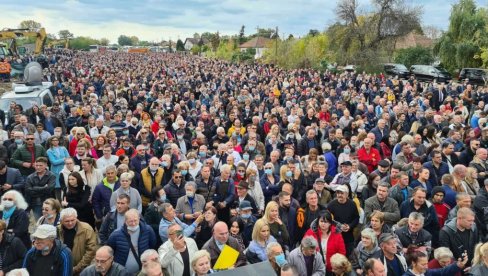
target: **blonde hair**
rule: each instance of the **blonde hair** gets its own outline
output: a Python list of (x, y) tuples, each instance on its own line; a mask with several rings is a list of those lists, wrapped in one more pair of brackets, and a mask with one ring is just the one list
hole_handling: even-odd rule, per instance
[(270, 201), (266, 206), (264, 214), (262, 219), (266, 221), (268, 223), (270, 222), (269, 218), (271, 210), (271, 208), (275, 208), (279, 209), (279, 207), (278, 203), (274, 201)]
[(483, 262), (482, 258), (485, 256), (488, 256), (488, 242), (486, 243), (478, 243), (475, 248), (475, 252), (472, 264), (473, 266), (475, 265), (482, 264)]
[(196, 264), (196, 262), (200, 259), (204, 257), (207, 257), (210, 263), (211, 259), (211, 257), (209, 252), (206, 250), (199, 250), (193, 254), (193, 258), (191, 260), (191, 267), (194, 268)]
[(467, 180), (472, 183), (473, 182), (477, 179), (475, 178), (473, 178), (472, 175), (474, 172), (478, 172), (476, 171), (478, 170), (472, 167), (467, 167), (466, 176), (465, 175), (466, 180)]
[(348, 259), (343, 255), (339, 253), (335, 253), (330, 259), (330, 262), (332, 267), (337, 267), (343, 269), (345, 273), (351, 272), (352, 270), (352, 266)]
[(182, 170), (184, 169), (187, 170), (190, 168), (190, 165), (188, 161), (180, 161), (177, 165), (177, 169)]
[(263, 227), (267, 226), (270, 232), (270, 228), (268, 222), (267, 223), (264, 219), (260, 219), (258, 220), (257, 220), (253, 228), (252, 235), (252, 240), (261, 242), (260, 237), (259, 235)]

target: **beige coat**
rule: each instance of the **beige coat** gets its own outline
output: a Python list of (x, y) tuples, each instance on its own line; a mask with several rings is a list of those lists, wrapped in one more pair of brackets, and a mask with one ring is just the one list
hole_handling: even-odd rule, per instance
[[(90, 265), (93, 259), (98, 248), (97, 237), (92, 227), (88, 224), (84, 222), (78, 221), (76, 227), (76, 233), (73, 244), (72, 254), (73, 266), (74, 264), (73, 273), (77, 275), (85, 268)], [(61, 223), (58, 227), (58, 232), (59, 238), (64, 244), (63, 229)]]

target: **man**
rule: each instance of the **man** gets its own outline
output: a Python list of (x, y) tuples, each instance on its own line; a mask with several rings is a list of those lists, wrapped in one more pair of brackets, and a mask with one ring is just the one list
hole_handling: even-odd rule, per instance
[(47, 158), (43, 157), (36, 158), (35, 167), (36, 171), (28, 176), (26, 180), (25, 189), (25, 193), (29, 201), (29, 205), (32, 209), (36, 220), (39, 219), (42, 214), (42, 205), (45, 199), (53, 197), (56, 178), (56, 175), (55, 175), (47, 169), (48, 162)]
[(364, 141), (364, 146), (359, 149), (358, 152), (358, 160), (363, 163), (367, 166), (370, 173), (374, 171), (378, 164), (378, 163), (381, 159), (381, 157), (378, 150), (372, 147), (373, 145), (373, 140), (369, 138), (365, 138)]
[(247, 248), (248, 247), (250, 242), (253, 240), (252, 235), (252, 231), (253, 233), (254, 226), (257, 220), (256, 216), (252, 214), (253, 212), (253, 207), (252, 207), (250, 202), (246, 200), (243, 200), (238, 207), (238, 215), (237, 213), (238, 220), (237, 218), (238, 223), (242, 223), (242, 227), (241, 234), (244, 246)]
[(297, 216), (297, 210), (295, 206), (291, 206), (291, 195), (288, 193), (283, 191), (278, 194), (279, 216), (283, 224), (285, 224), (288, 232), (290, 241), (288, 246), (292, 250), (295, 246), (296, 237), (295, 236), (297, 232), (297, 224), (296, 220)]
[(36, 145), (34, 142), (34, 134), (29, 133), (25, 137), (25, 144), (17, 147), (10, 160), (11, 166), (18, 168), (22, 175), (25, 177), (35, 172), (35, 160), (40, 157), (47, 157), (46, 150), (40, 145)]
[(110, 204), (110, 200), (112, 193), (120, 187), (120, 184), (116, 174), (116, 169), (115, 165), (110, 165), (106, 167), (106, 177), (96, 186), (92, 195), (92, 202), (96, 220), (101, 221), (104, 216), (111, 210)]
[(384, 233), (380, 235), (379, 242), (381, 250), (379, 260), (382, 262), (385, 269), (385, 275), (390, 276), (404, 275), (408, 268), (407, 263), (405, 259), (402, 255), (397, 253), (397, 241), (394, 235), (390, 233)]
[(229, 221), (230, 217), (230, 206), (234, 198), (235, 191), (235, 187), (232, 179), (230, 179), (231, 173), (231, 166), (227, 164), (220, 166), (221, 174), (219, 178), (216, 178), (214, 183), (215, 189), (215, 193), (211, 201), (206, 204), (215, 206), (217, 209), (217, 216), (220, 221)]
[(100, 227), (99, 234), (100, 244), (105, 245), (109, 237), (110, 233), (123, 227), (125, 219), (125, 213), (129, 210), (130, 202), (130, 196), (124, 193), (119, 194), (116, 200), (116, 209), (106, 214), (103, 219)]
[(478, 231), (475, 224), (475, 213), (470, 209), (466, 207), (463, 207), (458, 210), (457, 218), (447, 223), (441, 230), (439, 236), (439, 246), (450, 248), (455, 259), (463, 258), (463, 253), (467, 252), (468, 256), (468, 265), (470, 264), (474, 256), (476, 246), (479, 241)]
[(159, 262), (169, 275), (173, 275), (192, 276), (191, 261), (198, 250), (197, 245), (194, 240), (183, 235), (183, 231), (180, 225), (174, 223), (168, 227), (168, 235), (169, 239), (158, 248), (159, 258)]
[(300, 247), (296, 248), (290, 252), (288, 259), (289, 265), (294, 265), (297, 269), (299, 276), (316, 275), (325, 275), (325, 265), (321, 254), (316, 254), (317, 242), (314, 237), (304, 237), (301, 242)]
[(378, 166), (377, 169), (372, 172), (379, 175), (381, 179), (385, 179), (390, 176), (389, 171), (390, 173), (390, 169), (391, 163), (387, 160), (381, 160), (378, 162)]
[(44, 127), (43, 123), (39, 123), (37, 124), (36, 125), (36, 130), (34, 133), (35, 140), (34, 140), (36, 144), (46, 145), (46, 143), (51, 136), (51, 135), (48, 131), (44, 130)]
[(173, 207), (177, 207), (176, 206), (178, 199), (185, 195), (186, 195), (185, 186), (185, 181), (180, 170), (176, 168), (173, 172), (172, 178), (169, 182), (169, 183), (164, 186), (164, 189), (168, 199), (173, 206)]
[(92, 227), (88, 224), (77, 219), (77, 211), (73, 208), (65, 208), (60, 213), (60, 218), (61, 224), (57, 228), (60, 240), (72, 251), (73, 274), (78, 274), (85, 268), (90, 265), (94, 257), (97, 246), (97, 237)]
[(480, 148), (480, 141), (475, 139), (472, 139), (471, 138), (469, 147), (467, 147), (464, 151), (463, 150), (459, 156), (459, 163), (464, 165), (466, 166), (470, 165), (469, 164), (473, 159), (478, 148)]
[(424, 219), (421, 213), (413, 212), (409, 216), (407, 225), (397, 229), (395, 232), (403, 248), (403, 253), (407, 253), (410, 246), (414, 246), (418, 250), (425, 251), (430, 253), (432, 248), (431, 243), (432, 236), (430, 233), (423, 229)]
[(129, 276), (125, 267), (115, 262), (114, 261), (114, 253), (111, 247), (107, 246), (102, 246), (96, 251), (95, 258), (95, 264), (91, 265), (83, 270), (79, 276)]
[(164, 169), (160, 167), (160, 160), (156, 157), (152, 157), (149, 161), (149, 166), (145, 168), (141, 171), (141, 179), (140, 184), (138, 190), (141, 196), (143, 207), (143, 209), (148, 208), (147, 207), (151, 200), (152, 195), (151, 194), (154, 188), (162, 186), (163, 175), (164, 173)]
[(402, 169), (401, 165), (397, 163), (393, 163), (390, 169), (390, 171), (388, 175), (384, 178), (381, 179), (381, 181), (387, 183), (392, 187), (393, 187), (397, 184), (399, 180), (398, 173), (402, 171)]
[(325, 182), (324, 178), (317, 178), (314, 183), (313, 187), (314, 191), (316, 191), (318, 199), (318, 204), (323, 206), (324, 207), (328, 206), (327, 205), (332, 199), (331, 193), (326, 189), (325, 188)]
[(251, 205), (253, 212), (254, 215), (258, 215), (259, 208), (258, 207), (253, 197), (248, 193), (249, 189), (249, 185), (246, 181), (242, 180), (240, 180), (236, 188), (236, 192), (237, 192), (234, 198), (234, 200), (231, 204), (231, 215), (234, 216), (237, 214), (237, 209), (242, 201), (248, 201)]
[(354, 192), (357, 190), (358, 184), (356, 175), (352, 175), (352, 162), (350, 161), (345, 161), (341, 163), (341, 173), (337, 174), (336, 174), (334, 178), (330, 184), (325, 186), (327, 188), (331, 189), (335, 191), (338, 186), (340, 185), (344, 185), (348, 184), (352, 191)]
[(105, 174), (105, 170), (107, 166), (111, 165), (115, 165), (118, 161), (119, 158), (115, 155), (112, 154), (112, 148), (110, 144), (105, 144), (103, 147), (103, 156), (99, 158), (96, 162), (97, 166), (97, 169), (101, 171), (104, 175)]
[(202, 214), (206, 203), (204, 198), (202, 195), (196, 194), (196, 182), (190, 181), (185, 184), (186, 195), (179, 198), (177, 202), (175, 210), (178, 217), (181, 221), (187, 224), (190, 224)]
[(202, 249), (207, 250), (210, 254), (212, 267), (214, 266), (221, 252), (225, 245), (229, 246), (238, 251), (239, 255), (236, 262), (232, 267), (237, 267), (246, 266), (247, 262), (246, 258), (237, 240), (229, 235), (228, 227), (226, 223), (219, 221), (214, 226), (212, 232), (212, 238), (206, 242)]
[(388, 190), (389, 186), (387, 183), (381, 182), (378, 186), (376, 196), (371, 197), (366, 200), (364, 206), (365, 217), (367, 222), (369, 222), (369, 218), (373, 211), (378, 210), (384, 213), (384, 220), (386, 224), (390, 227), (395, 224), (400, 220), (400, 213), (399, 209), (398, 204), (394, 199), (388, 197)]
[(488, 156), (488, 150), (484, 148), (480, 148), (476, 150), (476, 154), (473, 159), (469, 164), (469, 166), (475, 168), (477, 172), (478, 177), (477, 178), (479, 184), (484, 183), (485, 179), (487, 179), (488, 177), (488, 164), (486, 163)]
[(397, 176), (399, 180), (397, 184), (390, 189), (389, 190), (389, 197), (397, 201), (399, 207), (405, 201), (409, 200), (412, 197), (413, 189), (407, 185), (409, 185), (409, 177), (407, 173), (405, 172), (399, 172)]
[(82, 167), (82, 160), (88, 158), (92, 158), (92, 156), (86, 146), (85, 143), (78, 143), (76, 146), (75, 151), (75, 155), (73, 156), (73, 160), (75, 164), (76, 165)]
[(488, 180), (485, 180), (483, 184), (484, 184), (480, 189), (478, 195), (475, 197), (473, 206), (476, 216), (477, 228), (478, 226), (481, 241), (485, 242), (488, 241)]
[(423, 167), (420, 173), (418, 178), (410, 183), (410, 187), (414, 189), (417, 187), (421, 187), (427, 191), (427, 197), (429, 197), (430, 198), (432, 190), (434, 184), (430, 182), (430, 170), (427, 168)]
[(146, 149), (144, 145), (141, 144), (136, 147), (137, 154), (132, 158), (130, 164), (132, 165), (130, 166), (134, 168), (134, 171), (140, 172), (141, 171), (148, 166), (149, 162), (149, 160), (153, 157), (147, 153), (146, 154)]
[(458, 158), (454, 151), (455, 147), (453, 143), (445, 142), (440, 146), (442, 147), (441, 151), (442, 155), (442, 161), (446, 163), (447, 164), (449, 168), (449, 172), (452, 173), (454, 166), (458, 164), (459, 163)]
[[(206, 164), (201, 168), (200, 173), (200, 175), (196, 177), (197, 189), (197, 193), (203, 196), (205, 200), (206, 203), (212, 201), (213, 196), (215, 193), (215, 188), (213, 184), (214, 180), (211, 173), (212, 169), (213, 169), (212, 166)], [(208, 163), (207, 162), (212, 159), (208, 159), (204, 162)]]
[(316, 131), (314, 128), (310, 127), (311, 128), (307, 128), (306, 135), (306, 137), (303, 137), (300, 141), (297, 146), (297, 153), (299, 156), (303, 156), (308, 154), (310, 149), (314, 148), (318, 150), (320, 153), (320, 148), (319, 143), (316, 137)]
[(110, 129), (109, 127), (104, 125), (104, 121), (103, 118), (100, 117), (96, 119), (95, 126), (91, 128), (90, 129), (89, 133), (91, 138), (95, 140), (101, 135), (106, 135)]
[(69, 248), (56, 238), (57, 234), (56, 227), (48, 224), (39, 225), (32, 236), (33, 238), (33, 247), (27, 252), (23, 262), (22, 267), (27, 269), (31, 276), (59, 275), (60, 276), (69, 276), (73, 275), (73, 268), (71, 252)]
[[(298, 230), (296, 239), (300, 240), (309, 228), (312, 222), (320, 216), (320, 212), (327, 209), (323, 206), (318, 204), (318, 198), (317, 194), (314, 190), (310, 190), (305, 193), (306, 202), (305, 207), (297, 209), (297, 216), (296, 218)], [(343, 189), (343, 187), (347, 188), (347, 186), (342, 186), (338, 186), (337, 190)]]
[(134, 274), (140, 270), (142, 266), (139, 256), (146, 250), (155, 247), (156, 243), (156, 237), (151, 227), (142, 220), (141, 221), (138, 209), (131, 209), (125, 213), (125, 224), (122, 228), (115, 231), (111, 234), (107, 242), (107, 243), (114, 251), (114, 261), (125, 266), (129, 274)]
[(182, 222), (176, 215), (175, 209), (173, 208), (171, 204), (167, 203), (163, 203), (159, 208), (159, 212), (162, 214), (162, 218), (160, 222), (159, 229), (159, 234), (163, 243), (167, 241), (168, 237), (168, 228), (171, 224), (175, 223), (181, 226), (183, 230), (183, 234), (188, 237), (192, 235), (197, 227), (203, 220), (203, 215), (200, 215), (192, 224), (188, 225)]
[(185, 137), (185, 130), (183, 129), (178, 129), (176, 132), (176, 140), (175, 142), (178, 146), (183, 154), (186, 155), (191, 149), (191, 144), (189, 140), (186, 138), (191, 138), (191, 135), (188, 135), (188, 137)]
[(7, 167), (7, 166), (5, 162), (6, 161), (0, 160), (0, 196), (4, 194), (6, 192), (12, 189), (21, 192), (23, 191), (25, 183), (24, 179), (18, 169)]
[(341, 223), (341, 231), (344, 241), (346, 247), (347, 255), (351, 254), (354, 248), (354, 238), (353, 234), (354, 228), (358, 225), (359, 221), (359, 214), (358, 209), (356, 205), (353, 201), (348, 198), (349, 191), (347, 187), (343, 185), (338, 187), (336, 191), (336, 199), (332, 200), (327, 207), (327, 208), (331, 213), (334, 217), (334, 220)]
[(456, 206), (449, 211), (448, 217), (446, 221), (446, 223), (453, 219), (455, 219), (457, 215), (459, 209), (464, 207), (469, 208), (471, 208), (472, 201), (472, 197), (469, 194), (462, 192), (456, 194)]
[(13, 128), (13, 131), (19, 131), (24, 133), (24, 135), (32, 134), (33, 135), (36, 130), (36, 127), (32, 124), (28, 123), (28, 119), (27, 116), (23, 115), (21, 116), (20, 117), (20, 123)]
[(417, 156), (416, 154), (412, 152), (412, 148), (410, 144), (410, 143), (404, 141), (400, 143), (401, 148), (401, 152), (400, 153), (396, 155), (396, 159), (395, 162), (399, 164), (401, 166), (401, 170), (403, 171), (407, 171), (413, 168), (413, 158)]
[(285, 256), (282, 248), (280, 244), (276, 242), (271, 242), (267, 244), (266, 249), (266, 254), (268, 258), (268, 260), (276, 274), (277, 275), (283, 275), (279, 273), (285, 264), (286, 266), (288, 263), (285, 258)]
[(443, 188), (439, 186), (437, 186), (433, 188), (431, 201), (434, 206), (438, 219), (440, 228), (441, 227), (443, 227), (445, 223), (448, 218), (449, 212), (451, 210), (449, 206), (445, 203), (444, 202), (445, 192)]
[(372, 129), (371, 128), (371, 133), (373, 133), (375, 137), (375, 143), (377, 143), (379, 144), (383, 138), (383, 137), (389, 133), (388, 127), (386, 127), (386, 121), (383, 119), (379, 119), (377, 125), (377, 126)]
[(386, 276), (384, 264), (379, 260), (375, 258), (370, 258), (364, 262), (363, 269), (363, 275), (368, 276)]
[(442, 161), (442, 154), (441, 152), (437, 150), (433, 150), (430, 155), (432, 159), (432, 161), (426, 162), (423, 166), (428, 169), (429, 169), (429, 178), (430, 182), (433, 186), (437, 186), (441, 185), (441, 180), (443, 175), (451, 173), (449, 171), (449, 167), (446, 163)]

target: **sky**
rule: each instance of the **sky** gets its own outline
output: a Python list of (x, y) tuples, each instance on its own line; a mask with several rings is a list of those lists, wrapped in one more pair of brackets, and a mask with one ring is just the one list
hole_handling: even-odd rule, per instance
[[(238, 33), (242, 25), (246, 26), (244, 34), (248, 35), (256, 32), (256, 28), (273, 28), (278, 27), (280, 36), (292, 34), (297, 37), (307, 34), (310, 29), (324, 30), (336, 21), (334, 10), (338, 0), (149, 0), (16, 0), (2, 0), (1, 6), (3, 11), (0, 17), (0, 28), (16, 28), (22, 20), (31, 19), (41, 23), (48, 33), (57, 34), (60, 30), (67, 29), (76, 36), (88, 36), (99, 39), (106, 38), (115, 44), (119, 35), (135, 35), (141, 40), (154, 41), (184, 39), (192, 36), (196, 32), (201, 33), (207, 31), (230, 35)], [(443, 30), (447, 29), (451, 6), (459, 0), (405, 0), (409, 4), (423, 6), (422, 24), (434, 26)], [(359, 0), (361, 9), (368, 9), (369, 0)], [(481, 6), (488, 7), (488, 0), (475, 0)]]

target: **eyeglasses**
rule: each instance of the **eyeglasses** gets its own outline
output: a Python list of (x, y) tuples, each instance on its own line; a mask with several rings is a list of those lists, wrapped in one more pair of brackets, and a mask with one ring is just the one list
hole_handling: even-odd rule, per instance
[(34, 140), (34, 138), (26, 138), (25, 140), (27, 141), (32, 140)]
[(265, 167), (265, 169), (274, 169), (270, 167), (269, 167)]
[(112, 258), (113, 257), (110, 257), (104, 260), (99, 260), (95, 259), (95, 262), (98, 264), (104, 264)]
[(181, 176), (174, 176), (175, 179), (181, 179), (183, 177)]

